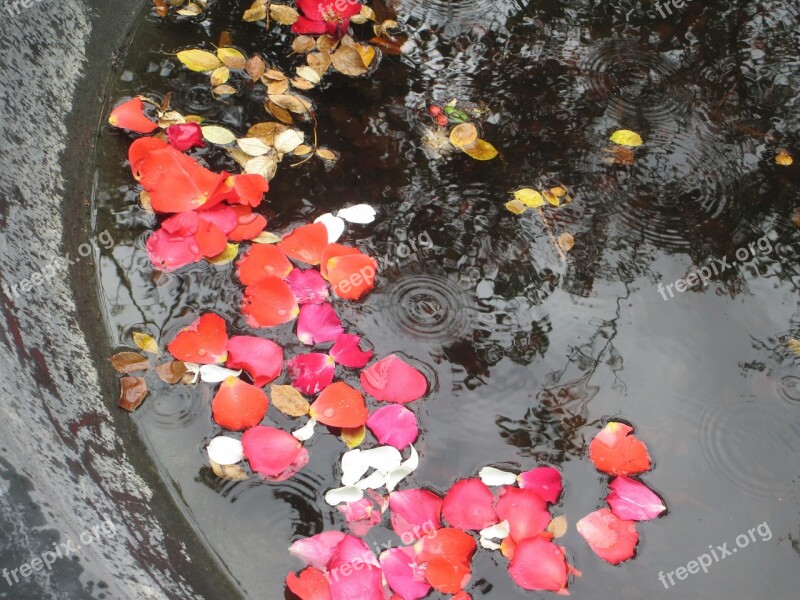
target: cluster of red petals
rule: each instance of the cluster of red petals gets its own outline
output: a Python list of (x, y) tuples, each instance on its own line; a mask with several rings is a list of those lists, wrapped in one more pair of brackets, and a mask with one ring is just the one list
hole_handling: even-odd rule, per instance
[(292, 25), (293, 33), (318, 35), (327, 33), (337, 39), (341, 38), (348, 30), (350, 18), (361, 13), (362, 5), (356, 0), (297, 0), (297, 6), (303, 14), (299, 16), (297, 21)]

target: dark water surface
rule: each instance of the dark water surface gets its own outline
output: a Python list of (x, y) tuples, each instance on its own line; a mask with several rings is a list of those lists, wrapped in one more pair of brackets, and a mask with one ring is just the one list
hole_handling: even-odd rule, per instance
[[(582, 600), (661, 598), (796, 598), (800, 577), (800, 361), (786, 346), (787, 339), (800, 336), (798, 234), (791, 215), (800, 202), (798, 166), (776, 167), (773, 157), (784, 146), (800, 156), (800, 11), (796, 2), (693, 2), (663, 18), (643, 2), (414, 0), (396, 6), (417, 47), (403, 59), (386, 57), (372, 78), (356, 80), (330, 75), (309, 95), (317, 104), (320, 141), (343, 155), (332, 169), (314, 160), (293, 169), (283, 162), (269, 192), (270, 231), (281, 232), (345, 205), (366, 201), (379, 209), (375, 223), (348, 227), (345, 240), (391, 263), (366, 301), (335, 304), (349, 331), (364, 334), (380, 357), (399, 350), (424, 366), (436, 389), (429, 399), (413, 404), (421, 425), (420, 468), (403, 486), (444, 490), (488, 464), (527, 469), (538, 462), (556, 465), (565, 473), (565, 496), (553, 514), (566, 514), (571, 530), (561, 541), (583, 575), (570, 584), (572, 597)], [(211, 385), (156, 387), (134, 417), (179, 505), (249, 598), (282, 598), (284, 575), (300, 566), (285, 551), (291, 541), (345, 524), (337, 511), (323, 502), (324, 491), (335, 486), (342, 443), (331, 434), (317, 434), (308, 444), (312, 462), (283, 484), (219, 481), (208, 468), (203, 445), (218, 432), (210, 417)], [(104, 128), (100, 133), (95, 200), (98, 232), (108, 227), (117, 245), (99, 262), (106, 326), (116, 344), (130, 345), (129, 331), (143, 328), (165, 342), (203, 311), (218, 311), (238, 333), (248, 330), (238, 308), (242, 292), (232, 266), (194, 265), (168, 275), (152, 271), (143, 246), (157, 220), (138, 206), (136, 189), (124, 162), (130, 137)], [(172, 106), (244, 133), (249, 125), (267, 119), (256, 90), (222, 102), (210, 97), (206, 76), (186, 71), (172, 54), (187, 46), (210, 48), (226, 28), (245, 52), (259, 51), (287, 71), (291, 63), (286, 30), (239, 22), (244, 3), (219, 0), (206, 21), (163, 21), (143, 15), (110, 93), (110, 101), (125, 95), (173, 93)], [(574, 529), (574, 522), (604, 503), (605, 482), (586, 457), (588, 442), (610, 416), (631, 421), (655, 458), (655, 468), (642, 479), (669, 503), (669, 515), (640, 525), (639, 557), (615, 568), (597, 558)], [(486, 164), (460, 154), (439, 158), (423, 147), (427, 103), (454, 98), (488, 108), (484, 134), (503, 154)], [(510, 190), (552, 181), (565, 183), (575, 201), (548, 214), (554, 233), (571, 232), (576, 244), (563, 264), (534, 212), (518, 217), (502, 208)], [(773, 537), (757, 541), (666, 591), (658, 571), (670, 571), (766, 522)], [(468, 591), (477, 599), (538, 597), (514, 586), (500, 554), (480, 551)], [(708, 285), (664, 300), (657, 287), (724, 256), (732, 266)], [(611, 131), (633, 128), (646, 139), (632, 166), (609, 165), (603, 160)], [(434, 248), (405, 257), (400, 245), (427, 232)], [(269, 334), (292, 354), (301, 348), (288, 324)], [(235, 167), (220, 149), (204, 152), (214, 168)], [(297, 427), (271, 407), (267, 418), (285, 429)], [(734, 252), (752, 242), (756, 253), (737, 263)], [(367, 539), (381, 542), (388, 533), (376, 528)]]

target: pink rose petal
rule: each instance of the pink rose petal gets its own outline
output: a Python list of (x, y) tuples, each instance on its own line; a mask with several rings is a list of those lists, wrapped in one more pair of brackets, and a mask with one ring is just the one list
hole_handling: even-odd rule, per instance
[(370, 366), (362, 372), (360, 377), (362, 386), (366, 392), (380, 401), (384, 401), (403, 404), (419, 399), (427, 392), (428, 383), (423, 374), (396, 355), (392, 354)]
[(335, 364), (332, 358), (325, 354), (319, 353), (308, 353), (297, 356), (286, 363), (287, 371), (293, 386), (303, 393), (310, 395), (316, 394), (332, 383), (335, 370)]
[(297, 439), (290, 434), (281, 430), (265, 426), (256, 426), (245, 431), (242, 437), (242, 442), (244, 454), (254, 471), (272, 479), (278, 481), (288, 478), (295, 473), (308, 462), (308, 454)]
[(617, 564), (633, 557), (638, 539), (638, 534), (635, 528), (635, 522), (618, 518), (608, 508), (603, 508), (591, 513), (579, 521), (576, 526), (578, 531), (584, 538), (594, 552), (604, 560), (612, 564)]
[(153, 267), (161, 271), (170, 272), (187, 265), (199, 261), (202, 257), (198, 244), (193, 235), (180, 236), (167, 232), (164, 228), (156, 230), (147, 240), (146, 247), (148, 256)]
[(322, 533), (306, 538), (295, 541), (289, 548), (289, 553), (300, 560), (306, 565), (309, 565), (324, 572), (333, 558), (338, 545), (345, 537), (344, 533), (337, 531), (323, 531)]
[(343, 513), (351, 532), (355, 535), (362, 537), (374, 526), (381, 522), (382, 515), (381, 511), (376, 509), (374, 502), (371, 498), (364, 497), (360, 500), (344, 504), (337, 507), (339, 511)]
[(562, 481), (560, 472), (556, 469), (552, 467), (539, 467), (522, 473), (518, 477), (518, 483), (520, 488), (533, 490), (543, 499), (548, 503), (555, 504), (560, 496), (562, 491)]
[(167, 127), (166, 132), (169, 142), (175, 149), (182, 152), (193, 147), (205, 147), (201, 126), (198, 123), (190, 122), (189, 123), (175, 124)]
[(390, 445), (401, 451), (415, 441), (419, 434), (416, 416), (413, 412), (401, 405), (389, 405), (381, 408), (372, 413), (367, 421), (367, 426), (373, 433), (381, 445)]
[(510, 534), (514, 541), (518, 543), (524, 540), (535, 536), (544, 531), (551, 521), (551, 516), (547, 508), (546, 502), (535, 492), (529, 489), (521, 489), (511, 486), (507, 486), (502, 489), (500, 497), (496, 504), (496, 509), (499, 521), (508, 520), (510, 529)]
[(608, 485), (612, 491), (605, 499), (610, 506), (612, 513), (621, 519), (636, 521), (649, 520), (658, 516), (666, 510), (662, 500), (644, 484), (625, 476), (618, 476)]
[(497, 523), (498, 519), (494, 507), (495, 499), (490, 489), (479, 479), (472, 478), (459, 481), (452, 486), (445, 496), (442, 509), (442, 515), (450, 526), (464, 530), (480, 530)]
[(315, 304), (319, 304), (327, 300), (329, 296), (329, 286), (317, 269), (312, 269), (302, 270), (295, 267), (285, 279), (296, 298), (298, 304), (301, 305), (310, 303)]
[(201, 219), (213, 223), (227, 235), (237, 227), (238, 223), (238, 218), (236, 212), (229, 206), (223, 205), (219, 205), (211, 209), (199, 212), (198, 214)]
[(332, 356), (337, 363), (349, 368), (363, 368), (371, 358), (373, 354), (373, 350), (362, 351), (360, 347), (361, 336), (350, 334), (342, 334), (336, 340), (334, 344), (329, 351), (330, 356)]
[(229, 339), (227, 348), (228, 354), (227, 367), (233, 369), (243, 369), (253, 378), (255, 387), (262, 387), (279, 376), (282, 370), (284, 356), (282, 348), (273, 342), (269, 340), (253, 336), (234, 336)]
[(332, 571), (342, 564), (350, 564), (359, 563), (376, 567), (379, 567), (379, 563), (376, 557), (363, 540), (354, 536), (349, 535), (345, 535), (336, 548), (332, 560), (329, 564), (328, 569)]
[(328, 303), (320, 304), (305, 304), (300, 307), (297, 329), (297, 336), (304, 344), (311, 345), (332, 341), (336, 339), (343, 334), (342, 324), (333, 307)]
[(391, 548), (380, 555), (380, 564), (385, 578), (390, 588), (403, 600), (418, 600), (427, 596), (431, 589), (424, 576), (424, 568), (416, 563), (415, 554), (413, 547)]
[(442, 499), (434, 493), (420, 489), (409, 489), (392, 492), (389, 496), (392, 528), (405, 544), (409, 544), (413, 541), (432, 533), (441, 527), (441, 519)]
[(517, 585), (526, 590), (552, 591), (562, 593), (566, 593), (568, 569), (565, 555), (562, 549), (553, 543), (541, 537), (535, 537), (521, 541), (517, 546), (508, 568), (510, 576)]

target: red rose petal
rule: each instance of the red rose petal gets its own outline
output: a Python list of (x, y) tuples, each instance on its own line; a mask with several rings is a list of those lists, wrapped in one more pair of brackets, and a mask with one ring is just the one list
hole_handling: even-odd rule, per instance
[(331, 384), (335, 371), (335, 364), (332, 358), (325, 354), (319, 353), (308, 353), (297, 356), (286, 363), (288, 375), (293, 386), (301, 392), (308, 395), (313, 395), (324, 389)]
[(346, 256), (339, 256), (328, 259), (326, 266), (327, 277), (335, 294), (344, 299), (358, 300), (374, 288), (374, 283), (377, 272), (377, 262), (371, 257), (360, 253)]
[(221, 384), (212, 402), (212, 411), (214, 420), (221, 426), (229, 430), (238, 431), (253, 427), (261, 421), (266, 413), (269, 401), (266, 392), (235, 377), (228, 377)]
[(520, 488), (533, 490), (543, 499), (548, 503), (555, 504), (560, 496), (562, 491), (562, 483), (560, 471), (552, 467), (538, 467), (522, 473), (518, 477), (518, 483)]
[(371, 358), (373, 354), (373, 350), (361, 350), (360, 346), (361, 336), (350, 334), (342, 334), (337, 339), (329, 351), (330, 356), (336, 361), (336, 363), (349, 368), (363, 368)]
[(167, 127), (166, 132), (169, 142), (175, 149), (182, 152), (190, 149), (194, 147), (205, 147), (205, 143), (201, 127), (198, 123), (188, 122), (189, 123), (177, 124)]
[(576, 526), (579, 533), (584, 537), (591, 548), (598, 556), (611, 564), (617, 564), (633, 557), (638, 539), (638, 534), (635, 528), (635, 521), (621, 520), (607, 508), (603, 508), (591, 513), (579, 521)]
[(139, 180), (141, 177), (140, 166), (145, 157), (152, 151), (165, 148), (168, 144), (160, 138), (150, 137), (144, 137), (134, 141), (129, 148), (128, 153), (128, 157), (132, 173), (135, 179)]
[(249, 286), (269, 277), (276, 277), (283, 280), (294, 268), (281, 250), (272, 244), (253, 244), (248, 250), (237, 262), (237, 275), (244, 285)]
[(289, 553), (300, 560), (304, 563), (322, 571), (326, 570), (335, 555), (338, 544), (346, 537), (344, 533), (337, 531), (323, 531), (322, 533), (306, 538), (298, 540), (291, 545), (289, 549)]
[(287, 472), (296, 472), (298, 460), (302, 458), (304, 451), (307, 462), (307, 453), (298, 440), (288, 433), (275, 428), (263, 426), (257, 426), (246, 430), (242, 437), (242, 442), (244, 454), (254, 471), (268, 477), (283, 479)]
[(452, 486), (445, 496), (442, 511), (444, 519), (453, 527), (465, 530), (480, 530), (497, 523), (498, 519), (494, 507), (495, 499), (490, 489), (479, 479), (472, 478), (459, 481)]
[(320, 304), (305, 304), (300, 309), (297, 327), (297, 336), (303, 344), (311, 345), (323, 343), (335, 340), (343, 334), (342, 324), (333, 307), (327, 303)]
[(319, 265), (323, 249), (327, 244), (328, 234), (325, 225), (321, 223), (316, 223), (298, 227), (291, 232), (280, 241), (277, 245), (288, 257), (312, 265)]
[(521, 489), (511, 486), (506, 486), (502, 488), (500, 497), (496, 504), (496, 511), (500, 521), (508, 520), (510, 528), (510, 534), (517, 543), (537, 535), (544, 531), (551, 521), (551, 516), (547, 508), (546, 502), (535, 492), (529, 489)]
[(321, 255), (320, 270), (321, 275), (327, 280), (328, 279), (327, 266), (328, 261), (332, 258), (340, 256), (357, 255), (363, 254), (356, 248), (350, 247), (335, 243), (333, 243), (326, 245)]
[(183, 236), (172, 234), (162, 228), (149, 235), (146, 244), (146, 250), (150, 261), (154, 268), (161, 271), (170, 272), (192, 263), (199, 261), (202, 257), (198, 243), (193, 235)]
[(112, 126), (127, 129), (139, 133), (150, 133), (159, 127), (157, 124), (146, 117), (144, 110), (144, 104), (142, 100), (138, 98), (133, 98), (116, 107), (111, 113), (109, 117), (109, 122)]
[(550, 591), (565, 593), (568, 579), (568, 572), (566, 558), (563, 549), (539, 536), (519, 542), (508, 568), (511, 579), (520, 587), (526, 590)]
[(277, 326), (288, 322), (296, 318), (299, 313), (299, 308), (289, 287), (283, 280), (277, 277), (268, 277), (246, 287), (242, 304), (242, 312), (246, 317), (249, 325), (256, 328)]
[(416, 415), (408, 409), (400, 405), (389, 405), (374, 411), (367, 420), (367, 425), (381, 445), (390, 445), (402, 451), (416, 440), (419, 432)]
[(223, 252), (227, 246), (227, 238), (225, 233), (218, 227), (213, 222), (200, 219), (197, 232), (195, 234), (199, 249), (201, 253), (204, 257), (213, 257)]
[(249, 206), (236, 205), (231, 207), (237, 217), (238, 222), (235, 228), (227, 234), (230, 241), (241, 241), (250, 240), (262, 233), (267, 224), (267, 220), (262, 214), (253, 213)]
[(217, 206), (207, 210), (203, 210), (197, 213), (199, 218), (213, 223), (227, 235), (231, 233), (238, 225), (238, 220), (236, 212), (231, 206)]
[(225, 362), (227, 355), (227, 346), (228, 340), (225, 320), (213, 313), (206, 313), (200, 317), (187, 327), (181, 330), (168, 345), (169, 352), (178, 360), (203, 364), (213, 364)]
[(589, 445), (589, 457), (599, 471), (615, 475), (627, 475), (645, 472), (651, 468), (651, 460), (645, 444), (631, 434), (633, 428), (624, 423), (611, 421), (607, 424), (604, 429), (599, 432)]
[(364, 390), (378, 400), (403, 404), (417, 400), (427, 392), (428, 383), (423, 374), (396, 355), (392, 354), (377, 362), (361, 373), (360, 380)]
[(431, 585), (436, 590), (446, 594), (455, 594), (461, 591), (469, 582), (471, 575), (471, 566), (467, 563), (458, 563), (446, 558), (429, 560), (426, 564), (425, 571), (426, 579)]
[(284, 357), (282, 347), (269, 340), (252, 336), (232, 336), (227, 343), (228, 359), (225, 366), (232, 369), (244, 369), (252, 378), (256, 387), (262, 387), (279, 376), (282, 370)]
[(392, 528), (405, 544), (409, 544), (414, 541), (425, 536), (432, 535), (441, 528), (441, 517), (442, 499), (432, 492), (420, 489), (408, 489), (400, 491), (394, 491), (389, 496)]
[(335, 382), (325, 388), (311, 406), (309, 414), (317, 421), (328, 426), (347, 428), (354, 428), (362, 426), (366, 423), (368, 416), (368, 411), (362, 394), (358, 391), (343, 382)]
[(286, 580), (287, 585), (291, 592), (297, 596), (301, 600), (333, 600), (331, 595), (330, 588), (326, 577), (324, 573), (311, 566), (303, 570), (298, 577), (295, 573), (289, 573)]
[(261, 202), (265, 193), (270, 189), (267, 181), (263, 176), (256, 174), (241, 174), (233, 176), (233, 185), (239, 204), (248, 205), (253, 208), (258, 206)]

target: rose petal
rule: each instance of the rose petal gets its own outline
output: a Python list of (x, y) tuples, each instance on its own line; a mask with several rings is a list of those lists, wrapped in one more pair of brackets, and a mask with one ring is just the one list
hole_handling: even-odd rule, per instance
[(302, 270), (298, 268), (294, 268), (288, 275), (285, 280), (294, 294), (297, 301), (300, 305), (311, 303), (314, 304), (319, 304), (328, 299), (329, 295), (328, 284), (316, 269), (312, 269)]
[(516, 542), (533, 537), (545, 530), (551, 520), (551, 516), (547, 508), (546, 502), (532, 490), (506, 486), (501, 491), (500, 497), (496, 504), (496, 509), (499, 520), (508, 520), (510, 529), (510, 534)]
[(221, 465), (232, 465), (242, 461), (244, 457), (243, 448), (241, 441), (237, 439), (226, 436), (217, 436), (210, 441), (207, 447), (208, 458), (215, 463)]
[(219, 383), (230, 377), (236, 378), (241, 374), (241, 370), (236, 371), (215, 365), (202, 365), (199, 370), (201, 381), (208, 383)]
[(302, 561), (304, 565), (309, 565), (322, 571), (326, 570), (328, 565), (333, 558), (338, 545), (345, 537), (344, 533), (337, 531), (324, 531), (322, 533), (295, 541), (289, 548), (289, 553), (296, 558)]
[(328, 243), (328, 231), (324, 224), (320, 223), (314, 223), (296, 228), (281, 240), (277, 245), (289, 258), (312, 265), (316, 265), (320, 264), (322, 252)]
[(296, 439), (290, 434), (281, 430), (265, 426), (256, 426), (245, 431), (242, 437), (242, 442), (245, 455), (253, 471), (269, 477), (281, 479), (286, 478), (287, 474), (296, 472), (308, 459), (308, 453)]
[(362, 386), (366, 392), (378, 400), (403, 404), (417, 400), (427, 392), (428, 383), (423, 374), (396, 355), (392, 354), (370, 366), (362, 372), (360, 378)]
[(368, 412), (363, 395), (358, 391), (343, 382), (335, 382), (325, 387), (311, 407), (309, 414), (319, 422), (329, 426), (347, 428), (360, 427), (366, 423), (368, 416)]
[(517, 475), (513, 473), (487, 466), (487, 467), (482, 468), (479, 474), (480, 479), (488, 486), (503, 486), (516, 484), (517, 479)]
[(402, 405), (389, 405), (381, 408), (372, 413), (367, 420), (367, 425), (381, 445), (389, 445), (402, 450), (414, 442), (419, 434), (416, 415)]
[(576, 526), (578, 531), (584, 538), (595, 553), (610, 564), (617, 564), (633, 557), (638, 539), (638, 534), (635, 528), (635, 522), (621, 519), (614, 515), (609, 509), (603, 508), (591, 513), (579, 521)]
[(418, 600), (428, 595), (431, 589), (425, 578), (425, 570), (421, 565), (417, 564), (413, 547), (392, 548), (380, 554), (380, 564), (385, 578), (390, 588), (403, 600)]
[(362, 224), (367, 224), (373, 222), (375, 219), (376, 211), (372, 206), (365, 204), (358, 204), (338, 211), (336, 216), (351, 223)]
[(393, 491), (397, 484), (417, 469), (419, 464), (419, 457), (417, 452), (413, 445), (410, 445), (410, 457), (402, 462), (400, 466), (389, 472), (386, 478), (386, 487), (389, 492)]
[(301, 600), (332, 600), (329, 583), (324, 573), (313, 567), (308, 567), (297, 576), (295, 573), (289, 573), (286, 582), (289, 589)]
[(331, 489), (325, 495), (325, 501), (330, 505), (335, 506), (342, 503), (348, 503), (360, 500), (363, 496), (364, 491), (360, 488), (355, 486), (343, 486), (343, 487)]
[(326, 388), (333, 380), (335, 369), (335, 364), (332, 358), (325, 354), (319, 353), (308, 353), (297, 356), (286, 363), (288, 375), (294, 387), (308, 395), (313, 395)]
[(589, 450), (590, 459), (599, 471), (615, 475), (627, 475), (639, 473), (649, 470), (651, 466), (651, 460), (645, 444), (631, 434), (633, 428), (624, 423), (611, 421), (604, 427), (590, 443)]
[(342, 324), (333, 307), (327, 303), (320, 304), (304, 304), (300, 309), (297, 328), (297, 335), (301, 342), (308, 345), (319, 344), (335, 340), (343, 334)]
[(396, 534), (400, 536), (404, 544), (408, 544), (441, 528), (441, 521), (442, 499), (432, 492), (420, 489), (408, 489), (400, 491), (394, 491), (389, 496), (389, 502), (392, 527)]
[(263, 231), (267, 224), (267, 219), (262, 215), (253, 212), (249, 206), (236, 205), (231, 207), (237, 218), (237, 224), (235, 228), (227, 234), (230, 241), (239, 241), (250, 240), (256, 237)]
[(329, 351), (330, 356), (340, 365), (350, 368), (363, 368), (371, 358), (373, 354), (373, 350), (362, 351), (360, 347), (361, 336), (350, 334), (342, 334), (336, 340), (334, 344)]
[(344, 231), (345, 227), (345, 222), (341, 218), (333, 216), (331, 213), (326, 213), (315, 219), (314, 223), (322, 223), (326, 227), (328, 234), (328, 243), (335, 243), (340, 238)]
[(555, 504), (560, 496), (562, 491), (562, 484), (561, 475), (557, 468), (549, 467), (538, 467), (522, 473), (516, 478), (520, 488), (527, 488), (532, 489), (543, 499), (549, 503)]
[(336, 256), (327, 260), (324, 274), (330, 283), (335, 294), (341, 298), (353, 300), (358, 300), (371, 291), (374, 287), (375, 278), (377, 274), (377, 263), (375, 259), (360, 253), (343, 256)]
[(189, 123), (175, 124), (167, 127), (166, 132), (169, 143), (177, 150), (182, 152), (190, 149), (194, 147), (205, 147), (205, 144), (201, 127), (198, 123), (190, 122)]
[(242, 283), (247, 286), (251, 285), (273, 276), (283, 280), (293, 269), (292, 265), (280, 249), (271, 244), (253, 244), (248, 250), (237, 262), (237, 274)]
[(232, 176), (232, 181), (235, 194), (235, 199), (239, 204), (249, 206), (255, 208), (262, 202), (263, 196), (269, 189), (269, 185), (266, 179), (262, 175), (253, 173), (246, 173)]
[(186, 362), (194, 362), (202, 364), (212, 364), (225, 362), (227, 355), (227, 345), (228, 341), (225, 320), (213, 313), (205, 313), (190, 325), (182, 329), (168, 345), (168, 349), (174, 358)]
[(342, 456), (342, 484), (347, 485), (357, 485), (362, 478), (370, 468), (386, 473), (400, 466), (402, 458), (398, 450), (390, 446), (382, 446), (366, 450), (355, 449), (347, 452)]
[(305, 441), (309, 440), (313, 436), (316, 423), (316, 419), (310, 418), (305, 425), (298, 429), (292, 432), (293, 436), (300, 441)]
[(109, 122), (112, 126), (127, 129), (139, 133), (150, 133), (157, 129), (159, 125), (147, 118), (144, 112), (145, 107), (143, 101), (139, 98), (133, 98), (116, 107), (110, 114), (109, 118)]
[(464, 530), (481, 530), (499, 522), (494, 507), (495, 498), (489, 488), (479, 479), (472, 478), (459, 481), (453, 485), (444, 497), (442, 512), (444, 519), (453, 527)]
[(540, 537), (522, 540), (517, 546), (508, 568), (510, 577), (517, 585), (526, 590), (552, 591), (562, 593), (566, 592), (568, 577), (568, 569), (565, 555), (562, 549), (551, 542)]
[(228, 353), (227, 366), (232, 368), (243, 369), (252, 377), (256, 387), (262, 387), (279, 376), (282, 370), (284, 356), (282, 348), (270, 340), (251, 336), (232, 336), (228, 342), (227, 347)]
[(299, 313), (299, 308), (289, 287), (283, 280), (277, 277), (268, 277), (246, 287), (241, 309), (251, 327), (272, 327), (286, 323), (296, 318)]
[(612, 491), (605, 499), (611, 508), (612, 513), (621, 519), (637, 521), (653, 519), (663, 513), (666, 509), (661, 499), (646, 486), (642, 483), (624, 476), (618, 476), (609, 485)]
[(212, 410), (214, 421), (224, 428), (236, 431), (255, 426), (262, 420), (268, 407), (268, 397), (262, 390), (235, 377), (229, 377), (223, 381), (212, 402)]
[(199, 261), (202, 257), (198, 243), (193, 235), (182, 236), (169, 233), (162, 228), (155, 231), (147, 238), (146, 249), (149, 260), (155, 269), (166, 272), (170, 272), (192, 263)]

